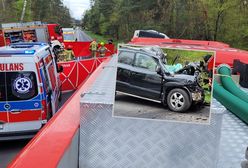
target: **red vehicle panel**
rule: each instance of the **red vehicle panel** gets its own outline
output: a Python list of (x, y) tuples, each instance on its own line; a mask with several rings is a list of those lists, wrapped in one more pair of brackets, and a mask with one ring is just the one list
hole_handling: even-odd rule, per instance
[(18, 42), (39, 42), (58, 41), (58, 43), (62, 43), (63, 41), (62, 28), (57, 24), (45, 24), (39, 21), (35, 22), (19, 23), (8, 23), (2, 24), (2, 28), (0, 30), (0, 46), (3, 46)]
[(0, 30), (0, 46), (4, 46), (5, 44), (4, 38), (4, 34), (2, 30)]
[(18, 122), (33, 121), (40, 120), (41, 118), (41, 110), (23, 110), (21, 113), (17, 114), (9, 113), (9, 122)]
[(48, 31), (49, 33), (49, 37), (50, 37), (49, 41), (56, 40), (57, 40), (61, 43), (63, 42), (62, 27), (61, 27), (57, 24), (47, 24)]
[(224, 64), (228, 64), (229, 66), (233, 67), (233, 60), (235, 59), (239, 59), (248, 64), (248, 52), (243, 50), (232, 48), (227, 44), (219, 42), (211, 41), (188, 40), (174, 39), (166, 39), (146, 38), (133, 38), (129, 44), (140, 45), (157, 45), (163, 48), (179, 49), (192, 50), (213, 51), (217, 52), (216, 53), (215, 66), (217, 66), (224, 63)]

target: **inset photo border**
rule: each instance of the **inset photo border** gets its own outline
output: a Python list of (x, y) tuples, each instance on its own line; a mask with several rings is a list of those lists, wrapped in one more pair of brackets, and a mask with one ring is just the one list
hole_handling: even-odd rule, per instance
[(211, 115), (210, 110), (212, 95), (212, 81), (215, 56), (215, 52), (211, 51), (207, 51), (172, 48), (160, 48), (159, 46), (145, 45), (147, 46), (124, 44), (118, 44), (118, 60), (117, 67), (116, 90), (115, 101), (113, 113), (113, 117), (124, 117), (139, 119), (158, 120), (188, 123), (209, 124)]

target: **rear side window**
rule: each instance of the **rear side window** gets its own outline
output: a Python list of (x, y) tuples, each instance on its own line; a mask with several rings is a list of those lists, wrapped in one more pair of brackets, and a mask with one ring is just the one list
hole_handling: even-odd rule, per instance
[(0, 97), (1, 101), (10, 101), (27, 100), (37, 96), (38, 92), (37, 81), (36, 76), (34, 72), (1, 72), (0, 87), (1, 94), (5, 95)]
[(140, 31), (139, 36), (140, 37), (146, 37), (159, 38), (166, 38), (164, 36), (159, 34), (160, 33), (154, 32)]
[(120, 52), (118, 56), (118, 62), (121, 63), (129, 65), (132, 65), (133, 63), (135, 53), (129, 52)]

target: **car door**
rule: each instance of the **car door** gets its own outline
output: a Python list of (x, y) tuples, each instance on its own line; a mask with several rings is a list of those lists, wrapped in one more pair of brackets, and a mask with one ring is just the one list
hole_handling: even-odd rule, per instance
[(136, 95), (151, 99), (158, 100), (160, 100), (162, 84), (162, 79), (161, 75), (157, 74), (156, 69), (157, 64), (158, 66), (158, 61), (154, 58), (148, 55), (141, 53), (137, 53), (135, 57), (134, 65), (133, 69), (131, 73), (130, 81), (131, 87), (132, 92)]
[(56, 75), (55, 74), (54, 75), (55, 71), (54, 61), (51, 55), (50, 55), (45, 58), (46, 65), (45, 63), (46, 71), (44, 72), (48, 73), (45, 75), (47, 75), (49, 87), (50, 91), (49, 89), (48, 95), (50, 96), (52, 110), (53, 114), (55, 114), (57, 110), (58, 106), (58, 95), (59, 95), (58, 91)]
[(134, 52), (124, 51), (120, 51), (118, 55), (118, 60), (117, 73), (116, 90), (119, 91), (127, 93), (131, 93), (130, 86), (130, 74), (133, 68), (133, 65), (135, 53)]

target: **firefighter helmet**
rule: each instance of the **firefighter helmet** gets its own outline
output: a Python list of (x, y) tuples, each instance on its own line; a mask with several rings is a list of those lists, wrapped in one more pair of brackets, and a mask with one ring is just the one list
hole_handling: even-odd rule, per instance
[(72, 50), (73, 46), (72, 45), (68, 45), (67, 49), (70, 50)]

